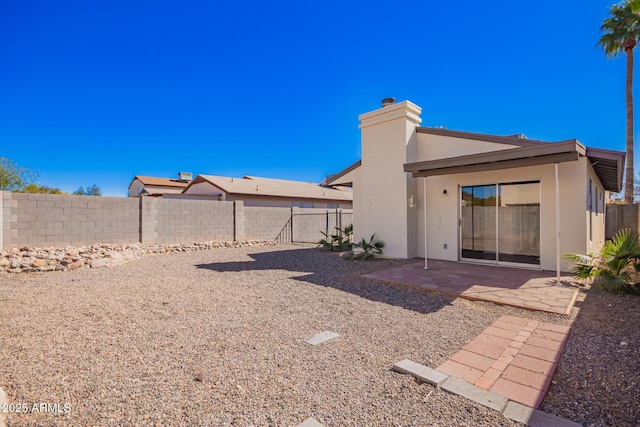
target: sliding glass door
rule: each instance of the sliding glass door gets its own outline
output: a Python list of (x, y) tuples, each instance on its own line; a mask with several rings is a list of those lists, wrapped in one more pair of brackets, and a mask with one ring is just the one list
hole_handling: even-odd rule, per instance
[(519, 263), (539, 265), (540, 249), (540, 182), (524, 182), (461, 187), (460, 225), (461, 229), (461, 258), (507, 263)]

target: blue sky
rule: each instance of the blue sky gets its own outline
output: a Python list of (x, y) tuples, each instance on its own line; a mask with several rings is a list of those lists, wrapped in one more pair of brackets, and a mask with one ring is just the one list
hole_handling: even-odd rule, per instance
[(523, 133), (532, 138), (552, 141), (576, 138), (588, 146), (625, 150), (625, 59), (608, 60), (596, 46), (601, 22), (607, 15), (610, 1), (570, 2), (457, 1), (453, 2), (308, 1), (238, 2), (185, 1), (31, 1), (3, 2), (0, 26), (0, 155), (40, 172), (40, 183), (69, 191), (96, 183), (108, 195), (124, 196), (133, 175), (176, 176), (179, 171), (230, 176), (254, 175), (316, 182), (360, 159), (359, 114), (378, 108), (382, 98), (408, 99), (422, 107), (423, 125), (500, 135)]

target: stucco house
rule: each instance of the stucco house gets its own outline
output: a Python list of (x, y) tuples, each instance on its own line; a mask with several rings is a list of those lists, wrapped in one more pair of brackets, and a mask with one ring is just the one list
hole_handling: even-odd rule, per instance
[(183, 196), (205, 197), (228, 201), (242, 200), (246, 206), (319, 208), (334, 209), (338, 208), (351, 209), (353, 204), (353, 193), (350, 188), (338, 186), (336, 188), (305, 182), (249, 176), (245, 176), (241, 178), (226, 177), (198, 174), (182, 192)]
[(566, 253), (591, 253), (604, 243), (605, 202), (608, 192), (621, 191), (625, 156), (622, 152), (586, 147), (575, 139), (551, 143), (527, 139), (523, 135), (499, 136), (432, 128), (421, 127), (421, 108), (408, 101), (396, 103), (388, 101), (381, 108), (359, 116), (361, 133), (361, 160), (339, 173), (326, 178), (326, 185), (352, 185), (354, 194), (354, 236), (356, 240), (373, 235), (386, 243), (385, 256), (400, 258), (424, 257), (434, 259), (511, 265), (549, 270), (567, 271), (569, 267), (560, 257)]
[(128, 197), (153, 196), (160, 196), (164, 194), (180, 194), (188, 186), (191, 179), (191, 173), (180, 173), (177, 179), (143, 176), (135, 176), (130, 184), (128, 188)]

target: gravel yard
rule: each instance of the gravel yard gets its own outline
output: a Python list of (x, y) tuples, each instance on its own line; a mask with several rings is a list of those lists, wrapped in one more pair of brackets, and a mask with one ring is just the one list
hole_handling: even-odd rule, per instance
[[(570, 317), (469, 301), (365, 279), (359, 275), (415, 261), (381, 260), (362, 262), (340, 260), (336, 254), (305, 246), (281, 245), (273, 247), (249, 247), (151, 256), (110, 268), (12, 275), (0, 273), (0, 386), (6, 391), (8, 403), (70, 403), (70, 413), (8, 414), (9, 426), (130, 426), (137, 425), (232, 426), (294, 426), (310, 416), (327, 426), (508, 426), (517, 425), (491, 410), (389, 370), (394, 363), (406, 358), (435, 368), (504, 313), (559, 324), (575, 323), (557, 373), (542, 409), (588, 425), (633, 426), (640, 424), (639, 299), (606, 294), (593, 290), (582, 294)], [(328, 329), (341, 337), (314, 347), (302, 341)]]

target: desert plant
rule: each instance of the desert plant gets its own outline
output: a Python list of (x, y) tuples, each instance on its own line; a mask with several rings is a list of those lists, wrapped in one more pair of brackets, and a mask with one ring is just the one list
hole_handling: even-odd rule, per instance
[(624, 53), (627, 59), (626, 64), (626, 83), (625, 87), (626, 99), (626, 146), (627, 154), (626, 165), (625, 202), (634, 203), (633, 177), (635, 176), (634, 167), (634, 118), (633, 85), (634, 51), (640, 37), (640, 15), (634, 13), (632, 4), (627, 0), (610, 6), (610, 16), (603, 21), (600, 30), (602, 35), (598, 43), (604, 50), (607, 58), (614, 58)]
[(353, 244), (354, 249), (358, 249), (358, 251), (353, 253), (352, 258), (355, 259), (362, 259), (364, 260), (373, 258), (376, 254), (382, 254), (382, 250), (385, 246), (384, 242), (378, 240), (374, 241), (375, 237), (375, 234), (372, 234), (368, 241), (363, 237), (360, 242)]
[(319, 231), (325, 238), (319, 241), (318, 245), (326, 249), (330, 249), (334, 251), (344, 251), (350, 249), (352, 244), (353, 225), (349, 224), (343, 228), (336, 226), (334, 228), (336, 233), (329, 235), (325, 232)]
[(628, 293), (640, 294), (639, 284), (640, 280), (640, 239), (638, 234), (635, 230), (625, 229), (620, 231), (610, 240), (606, 241), (597, 255), (566, 254), (563, 258), (574, 263), (572, 271), (576, 279), (587, 280), (592, 280), (595, 285), (609, 292)]

